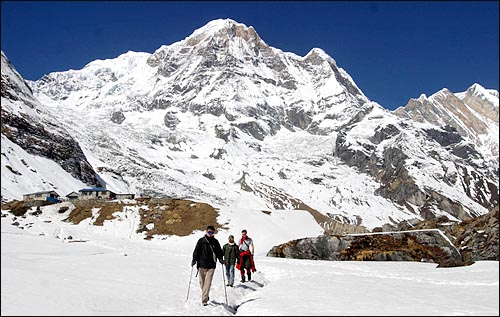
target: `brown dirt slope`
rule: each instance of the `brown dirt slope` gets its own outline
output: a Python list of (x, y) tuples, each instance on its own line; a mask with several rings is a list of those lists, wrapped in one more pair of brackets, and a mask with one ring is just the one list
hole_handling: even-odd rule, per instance
[(123, 212), (124, 208), (135, 206), (139, 206), (140, 221), (138, 233), (146, 232), (146, 239), (151, 239), (153, 235), (171, 235), (186, 236), (190, 234), (195, 230), (205, 230), (208, 225), (212, 225), (217, 228), (221, 228), (221, 225), (217, 223), (218, 210), (208, 204), (181, 199), (159, 198), (157, 199), (148, 199), (138, 200), (137, 202), (128, 204), (95, 200), (83, 201), (74, 202), (75, 208), (65, 220), (77, 224), (83, 220), (92, 217), (92, 209), (97, 208), (97, 216), (93, 224), (102, 226), (104, 221), (114, 219), (113, 214), (117, 212)]
[[(162, 198), (149, 199), (139, 199), (134, 202), (126, 203), (98, 200), (83, 200), (71, 202), (75, 206), (64, 220), (64, 221), (78, 224), (82, 221), (93, 217), (93, 210), (95, 219), (92, 225), (102, 226), (106, 220), (111, 220), (115, 218), (113, 214), (123, 212), (127, 208), (136, 206), (139, 207), (140, 221), (138, 233), (145, 232), (145, 239), (150, 239), (155, 235), (170, 235), (185, 236), (189, 235), (196, 230), (205, 230), (208, 225), (212, 225), (217, 229), (224, 227), (217, 222), (217, 218), (219, 214), (217, 209), (208, 204), (184, 199)], [(15, 200), (2, 205), (2, 210), (8, 210), (16, 216), (24, 216), (30, 209), (34, 207), (22, 201)], [(63, 207), (59, 210), (60, 214), (66, 211), (68, 207)]]
[[(140, 209), (141, 221), (138, 232), (146, 231), (146, 239), (150, 239), (154, 234), (167, 235), (171, 235), (186, 236), (190, 234), (195, 230), (205, 230), (208, 225), (212, 225), (217, 229), (222, 227), (217, 222), (218, 210), (208, 204), (194, 201), (179, 199), (155, 199), (148, 202), (146, 206)], [(154, 227), (148, 230), (146, 226), (153, 223)]]

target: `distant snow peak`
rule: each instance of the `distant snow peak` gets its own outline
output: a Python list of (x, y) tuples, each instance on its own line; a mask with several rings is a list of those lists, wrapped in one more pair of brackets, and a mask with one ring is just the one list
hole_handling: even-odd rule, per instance
[(430, 95), (430, 99), (438, 97), (442, 97), (443, 96), (447, 97), (453, 95), (453, 93), (447, 88), (443, 88), (437, 92), (431, 96)]
[(326, 53), (323, 49), (319, 48), (313, 48), (304, 56), (304, 60), (310, 60), (316, 58), (317, 58), (332, 62), (335, 66), (336, 64), (336, 63), (333, 58)]
[(222, 30), (228, 31), (226, 30), (238, 28), (243, 30), (247, 30), (252, 29), (253, 31), (253, 27), (247, 27), (245, 24), (237, 22), (231, 19), (227, 18), (228, 19), (219, 19), (213, 20), (209, 22), (203, 26), (195, 30), (190, 36), (195, 36), (201, 34), (214, 34)]
[(475, 144), (483, 157), (487, 158), (491, 158), (498, 163), (499, 142), (498, 137), (499, 126), (498, 92), (494, 90), (486, 90), (480, 84), (475, 83), (464, 92), (458, 93), (454, 93), (445, 87), (427, 98), (424, 93), (417, 99), (411, 99), (405, 107), (396, 109), (393, 113), (401, 117), (410, 118), (416, 121), (433, 125), (439, 127), (448, 125), (454, 128), (463, 136)]
[(243, 40), (247, 42), (252, 42), (258, 44), (263, 42), (252, 26), (248, 27), (245, 24), (239, 23), (231, 19), (219, 19), (211, 21), (202, 27), (196, 30), (183, 41), (190, 46), (195, 46), (202, 42), (208, 42), (211, 40), (215, 41), (219, 44), (226, 43), (227, 45), (227, 40)]
[(477, 95), (487, 95), (489, 92), (481, 85), (477, 83), (475, 83), (469, 87), (466, 92), (467, 93)]
[(417, 100), (420, 101), (424, 101), (428, 99), (427, 95), (423, 93), (422, 93)]

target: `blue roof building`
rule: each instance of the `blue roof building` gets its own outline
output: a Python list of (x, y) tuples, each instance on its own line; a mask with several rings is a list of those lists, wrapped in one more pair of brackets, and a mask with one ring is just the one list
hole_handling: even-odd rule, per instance
[(115, 193), (102, 187), (92, 187), (88, 188), (84, 188), (79, 190), (80, 194), (80, 199), (113, 199), (117, 196), (116, 195)]

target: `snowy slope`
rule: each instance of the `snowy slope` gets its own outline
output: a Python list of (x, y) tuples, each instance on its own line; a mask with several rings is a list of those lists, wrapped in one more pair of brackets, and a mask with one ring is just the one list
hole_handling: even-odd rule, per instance
[(216, 236), (220, 243), (225, 243), (229, 234), (239, 238), (241, 229), (246, 228), (255, 243), (257, 272), (253, 274), (253, 282), (241, 283), (237, 279), (233, 287), (224, 287), (226, 279), (219, 263), (216, 268), (210, 293), (211, 305), (204, 307), (201, 303), (201, 295), (196, 269), (192, 270), (190, 264), (195, 242), (204, 234), (198, 231), (187, 237), (162, 236), (148, 242), (134, 232), (138, 225), (132, 209), (113, 221), (105, 221), (103, 226), (91, 226), (86, 220), (78, 225), (55, 221), (68, 215), (58, 213), (58, 205), (42, 207), (42, 215), (15, 219), (9, 214), (1, 218), (1, 289), (1, 315), (84, 315), (88, 316), (119, 315), (141, 316), (148, 315), (188, 316), (205, 315), (229, 316), (234, 314), (246, 316), (291, 315), (317, 316), (324, 315), (499, 315), (498, 261), (481, 261), (469, 266), (450, 268), (437, 268), (433, 263), (356, 261), (347, 262), (287, 259), (266, 257), (265, 253), (270, 245), (307, 236), (315, 236), (322, 230), (306, 212), (288, 210), (267, 215), (261, 212), (251, 214), (244, 222), (240, 220), (249, 211), (243, 209), (221, 210), (221, 218), (230, 219), (228, 229), (219, 231)]
[(39, 102), (33, 95), (31, 90), (21, 76), (10, 63), (2, 50), (1, 63), (1, 99), (2, 133), (1, 147), (2, 151), (1, 162), (1, 183), (2, 201), (13, 199), (22, 199), (24, 194), (47, 190), (55, 190), (59, 195), (63, 196), (73, 191), (97, 182), (97, 176), (85, 158), (78, 144), (54, 117), (53, 113)]
[(55, 190), (59, 195), (63, 197), (73, 191), (86, 187), (85, 183), (73, 177), (58, 164), (52, 160), (39, 156), (30, 154), (4, 136), (1, 136), (2, 148), (1, 164), (2, 184), (2, 198), (13, 197), (22, 201), (22, 194), (32, 193), (45, 190)]

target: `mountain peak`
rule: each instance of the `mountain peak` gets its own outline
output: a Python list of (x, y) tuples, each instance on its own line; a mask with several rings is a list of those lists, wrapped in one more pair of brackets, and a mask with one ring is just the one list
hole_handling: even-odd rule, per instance
[(200, 34), (213, 34), (221, 30), (222, 29), (227, 29), (232, 27), (237, 26), (245, 28), (249, 28), (247, 26), (241, 23), (239, 23), (231, 19), (227, 18), (228, 19), (218, 19), (210, 21), (203, 26), (195, 30), (190, 36), (196, 36)]
[(424, 101), (428, 99), (426, 94), (424, 93), (422, 93), (416, 100), (420, 101)]
[(316, 48), (312, 48), (304, 57), (305, 59), (309, 59), (313, 57), (318, 57), (324, 60), (334, 61), (332, 57), (327, 54), (323, 49), (314, 47)]
[(442, 88), (442, 89), (432, 95), (428, 98), (433, 100), (441, 98), (442, 99), (446, 98), (450, 98), (453, 96), (457, 97), (447, 88)]
[(480, 91), (485, 90), (485, 88), (479, 84), (477, 83), (475, 83), (471, 85), (468, 89), (468, 90), (473, 91)]
[[(481, 85), (477, 83), (475, 83), (469, 87), (465, 93), (467, 95), (475, 96), (481, 98), (490, 100), (490, 102), (498, 108), (498, 92), (494, 90), (485, 88)], [(496, 97), (497, 98), (492, 98), (492, 97)]]
[(262, 41), (252, 26), (249, 27), (242, 23), (237, 22), (228, 18), (226, 19), (217, 19), (209, 22), (200, 28), (196, 29), (192, 34), (185, 39), (188, 45), (194, 46), (203, 41), (210, 38), (219, 37), (227, 39), (241, 38), (248, 42), (251, 41), (260, 42)]

